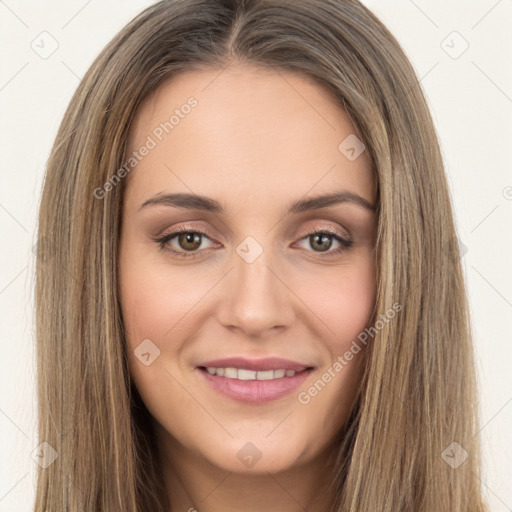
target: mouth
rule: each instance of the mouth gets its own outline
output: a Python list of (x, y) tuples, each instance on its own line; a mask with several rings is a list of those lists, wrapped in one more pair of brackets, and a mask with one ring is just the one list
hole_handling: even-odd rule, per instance
[(263, 360), (250, 360), (239, 358), (227, 359), (207, 362), (195, 368), (207, 384), (217, 392), (236, 401), (255, 404), (273, 401), (284, 397), (289, 394), (304, 382), (313, 371), (314, 367), (282, 359), (270, 358)]

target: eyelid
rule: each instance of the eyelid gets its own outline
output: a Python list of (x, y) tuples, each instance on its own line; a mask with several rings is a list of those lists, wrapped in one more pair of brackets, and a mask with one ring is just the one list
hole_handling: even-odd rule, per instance
[(335, 236), (339, 237), (348, 242), (353, 242), (351, 234), (347, 230), (345, 234), (341, 229), (334, 228), (329, 225), (322, 225), (321, 225), (310, 228), (304, 230), (304, 234), (299, 238), (301, 239), (312, 234), (321, 232), (324, 233), (328, 233)]

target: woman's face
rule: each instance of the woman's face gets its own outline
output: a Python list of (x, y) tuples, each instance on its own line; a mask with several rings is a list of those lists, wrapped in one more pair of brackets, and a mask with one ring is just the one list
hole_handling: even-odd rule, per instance
[[(194, 71), (180, 74), (160, 87), (141, 107), (131, 129), (127, 158), (136, 152), (137, 165), (128, 174), (124, 198), (120, 256), (121, 303), (126, 330), (131, 374), (171, 460), (194, 460), (233, 472), (275, 472), (305, 465), (325, 456), (326, 449), (345, 421), (362, 374), (364, 347), (350, 359), (344, 356), (370, 321), (375, 303), (376, 277), (373, 251), (376, 232), (376, 213), (361, 203), (375, 204), (375, 187), (369, 159), (348, 116), (322, 87), (299, 75), (234, 64), (223, 71)], [(328, 194), (349, 194), (363, 198), (359, 201), (310, 201)]]

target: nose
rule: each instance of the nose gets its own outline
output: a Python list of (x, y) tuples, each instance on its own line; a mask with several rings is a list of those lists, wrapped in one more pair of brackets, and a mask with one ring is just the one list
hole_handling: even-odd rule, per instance
[(270, 251), (265, 249), (255, 261), (250, 262), (241, 257), (236, 252), (233, 256), (233, 268), (224, 283), (224, 294), (225, 300), (220, 301), (218, 312), (218, 318), (221, 324), (232, 330), (237, 330), (244, 336), (254, 338), (263, 338), (273, 335), (291, 325), (294, 319), (293, 300), (293, 293), (287, 284), (285, 275), (270, 258)]

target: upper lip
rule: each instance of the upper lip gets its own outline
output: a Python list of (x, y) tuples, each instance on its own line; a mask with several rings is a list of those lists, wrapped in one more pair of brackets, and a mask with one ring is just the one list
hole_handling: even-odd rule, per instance
[(230, 368), (244, 369), (256, 371), (275, 370), (281, 369), (292, 370), (299, 372), (312, 367), (310, 365), (306, 365), (289, 360), (273, 357), (258, 359), (248, 359), (241, 357), (218, 359), (205, 362), (197, 366), (201, 367)]

